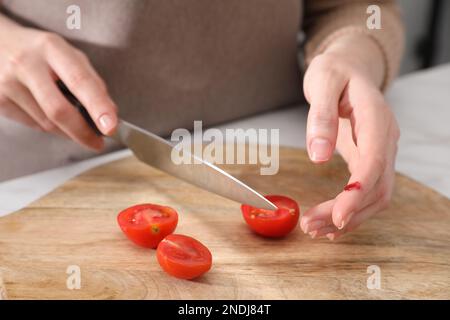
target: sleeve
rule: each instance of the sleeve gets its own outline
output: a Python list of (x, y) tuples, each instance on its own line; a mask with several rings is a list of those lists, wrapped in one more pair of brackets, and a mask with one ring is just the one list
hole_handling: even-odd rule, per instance
[[(380, 49), (383, 56), (385, 72), (382, 88), (386, 88), (388, 85), (398, 73), (404, 46), (404, 30), (399, 7), (393, 0), (373, 1), (351, 0), (305, 0), (305, 17), (303, 28), (306, 36), (304, 48), (305, 62), (307, 66), (315, 56), (323, 52), (333, 41), (341, 36), (351, 34), (365, 34), (373, 40)], [(367, 19), (371, 16), (367, 12), (368, 6), (376, 4), (380, 9), (381, 29), (369, 29), (367, 25)]]

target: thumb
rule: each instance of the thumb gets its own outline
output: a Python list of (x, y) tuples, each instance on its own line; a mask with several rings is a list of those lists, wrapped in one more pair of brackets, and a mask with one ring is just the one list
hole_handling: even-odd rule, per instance
[(307, 148), (310, 159), (315, 163), (320, 163), (328, 161), (331, 157), (334, 151), (337, 138), (338, 118), (337, 112), (333, 112), (333, 107), (325, 108), (319, 105), (312, 105), (308, 115), (307, 130)]
[(305, 77), (305, 96), (310, 103), (310, 108), (307, 121), (307, 141), (306, 141), (309, 157), (315, 163), (320, 163), (328, 161), (331, 157), (335, 149), (338, 131), (339, 117), (338, 107), (340, 98), (346, 85), (345, 79), (337, 73), (325, 68), (321, 68), (315, 70), (314, 74), (308, 74)]

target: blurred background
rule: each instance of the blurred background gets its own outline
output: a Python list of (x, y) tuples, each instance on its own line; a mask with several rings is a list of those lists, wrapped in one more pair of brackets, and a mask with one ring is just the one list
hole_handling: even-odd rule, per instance
[(450, 62), (450, 1), (446, 0), (397, 0), (402, 8), (404, 22), (406, 26), (406, 44), (405, 53), (401, 69), (401, 74), (407, 73), (421, 69), (431, 67), (436, 65)]

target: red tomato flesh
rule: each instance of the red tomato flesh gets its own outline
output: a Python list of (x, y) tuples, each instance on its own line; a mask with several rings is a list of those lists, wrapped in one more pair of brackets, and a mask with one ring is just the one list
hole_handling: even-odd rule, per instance
[(153, 204), (140, 204), (128, 208), (120, 212), (117, 219), (120, 227), (127, 237), (137, 245), (149, 248), (156, 248), (161, 241), (175, 230), (178, 220), (178, 215), (176, 211), (170, 207)]
[(198, 277), (207, 272), (211, 268), (212, 262), (212, 256), (207, 247), (197, 240), (188, 236), (177, 234), (171, 234), (162, 240), (158, 246), (157, 251), (157, 259), (163, 270), (172, 276), (183, 279), (193, 279)]
[(257, 208), (244, 204), (240, 207), (244, 218), (249, 227), (255, 232), (266, 237), (282, 237), (288, 234), (297, 226), (300, 214), (299, 206), (296, 201), (285, 196), (275, 195), (269, 195), (265, 197), (279, 208), (276, 210), (269, 210)]

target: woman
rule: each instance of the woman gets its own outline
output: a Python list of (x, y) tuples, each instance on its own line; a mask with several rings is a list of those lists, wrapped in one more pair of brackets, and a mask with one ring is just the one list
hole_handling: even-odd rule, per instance
[[(179, 127), (192, 127), (193, 121), (199, 119), (210, 125), (286, 105), (298, 103), (302, 97), (301, 76), (297, 60), (298, 47), (297, 36), (300, 26), (305, 32), (302, 63), (307, 66), (303, 79), (303, 93), (310, 105), (307, 129), (307, 147), (310, 158), (315, 163), (327, 162), (336, 148), (347, 162), (351, 175), (350, 182), (359, 181), (362, 186), (360, 192), (343, 192), (336, 197), (307, 211), (301, 221), (302, 230), (314, 237), (326, 236), (331, 240), (356, 227), (369, 217), (387, 206), (392, 192), (397, 141), (399, 136), (397, 124), (381, 93), (397, 72), (402, 51), (403, 33), (397, 7), (393, 1), (376, 1), (381, 14), (381, 29), (369, 29), (367, 22), (369, 1), (229, 0), (184, 0), (162, 1), (123, 0), (71, 1), (49, 0), (15, 0), (2, 2), (3, 13), (0, 17), (0, 113), (7, 119), (0, 122), (2, 164), (1, 180), (55, 166), (93, 155), (63, 137), (91, 149), (109, 151), (117, 146), (104, 146), (104, 141), (90, 130), (83, 119), (58, 90), (55, 81), (60, 79), (85, 106), (98, 127), (106, 135), (111, 135), (117, 124), (119, 105), (121, 117), (164, 136)], [(71, 5), (79, 5), (81, 29), (66, 28), (67, 8)]]

